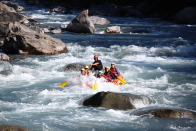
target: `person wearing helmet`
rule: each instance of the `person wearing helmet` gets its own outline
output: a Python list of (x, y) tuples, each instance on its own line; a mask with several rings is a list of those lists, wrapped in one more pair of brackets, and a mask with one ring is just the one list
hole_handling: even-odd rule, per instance
[(86, 75), (90, 75), (88, 74), (90, 73), (89, 66), (85, 65), (87, 66), (84, 66), (85, 72), (86, 70)]
[(95, 55), (94, 58), (94, 62), (91, 64), (89, 65), (91, 66), (90, 70), (93, 70), (93, 68), (96, 72), (95, 76), (96, 75), (98, 75), (98, 71), (102, 70), (103, 68), (103, 66), (101, 60), (99, 60), (97, 55)]
[(101, 78), (105, 76), (104, 75), (103, 71), (99, 71), (97, 77), (97, 78)]
[(82, 68), (81, 71), (81, 75), (86, 75), (86, 72), (84, 68)]
[(120, 73), (116, 67), (116, 63), (111, 63), (111, 67), (110, 70), (113, 74), (114, 73), (115, 76), (119, 77), (120, 75)]
[(110, 71), (110, 67), (108, 66), (105, 67), (105, 71), (104, 75), (107, 81), (110, 82), (111, 82), (115, 79), (117, 79), (117, 78), (114, 73)]

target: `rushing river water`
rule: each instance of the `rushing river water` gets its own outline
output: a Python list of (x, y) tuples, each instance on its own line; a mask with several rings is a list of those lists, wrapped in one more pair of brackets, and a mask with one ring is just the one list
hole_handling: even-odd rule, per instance
[[(110, 131), (108, 130), (117, 131), (146, 130), (150, 131), (163, 130), (190, 130), (188, 131), (196, 130), (196, 119), (165, 119), (136, 116), (134, 114), (139, 111), (147, 109), (166, 108), (181, 108), (196, 111), (196, 25), (178, 25), (170, 21), (166, 21), (156, 18), (144, 18), (144, 19), (120, 17), (105, 17), (111, 21), (111, 25), (102, 25), (96, 26), (97, 30), (95, 34), (77, 34), (65, 32), (57, 35), (49, 34), (54, 37), (61, 39), (67, 46), (69, 53), (56, 55), (44, 56), (36, 56), (32, 55), (28, 56), (8, 55), (11, 57), (24, 57), (25, 59), (6, 62), (0, 61), (0, 124), (10, 124), (23, 126), (32, 131), (56, 131), (79, 130), (84, 131), (88, 130), (95, 131)], [(64, 67), (71, 63), (79, 63), (88, 65), (92, 63), (94, 55), (98, 55), (103, 64), (107, 67), (112, 62), (117, 63), (117, 67), (123, 75), (128, 84), (121, 86), (115, 86), (112, 84), (106, 84), (98, 83), (98, 89), (94, 90), (83, 86), (77, 82), (74, 77), (78, 76), (81, 73), (76, 71), (70, 72), (63, 72)], [(100, 91), (109, 91), (121, 93), (128, 93), (148, 96), (152, 101), (151, 106), (144, 103), (136, 103), (137, 109), (124, 111), (118, 110), (100, 108), (84, 107), (82, 104), (85, 99)], [(22, 2), (16, 1), (28, 10), (21, 12), (49, 26), (59, 27), (64, 24), (68, 24), (79, 12), (70, 15), (56, 14), (50, 14), (49, 9), (26, 5)], [(109, 34), (103, 34), (102, 32), (107, 26), (119, 25), (122, 31), (133, 29), (140, 29), (149, 31), (150, 33), (135, 34), (131, 33)], [(63, 89), (57, 85), (65, 81), (71, 81)], [(90, 81), (86, 79), (83, 81)]]

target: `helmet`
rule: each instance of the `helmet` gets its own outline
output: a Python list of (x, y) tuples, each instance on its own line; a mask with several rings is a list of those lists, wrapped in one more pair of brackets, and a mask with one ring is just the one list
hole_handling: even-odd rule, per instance
[(103, 71), (99, 71), (99, 73), (103, 74)]
[(111, 67), (107, 66), (105, 68), (110, 70), (110, 68)]
[(98, 58), (98, 55), (95, 55), (94, 58)]
[(116, 63), (111, 63), (111, 65), (116, 65)]
[(85, 69), (90, 67), (87, 66), (84, 67)]
[(81, 71), (85, 70), (86, 69), (82, 68)]

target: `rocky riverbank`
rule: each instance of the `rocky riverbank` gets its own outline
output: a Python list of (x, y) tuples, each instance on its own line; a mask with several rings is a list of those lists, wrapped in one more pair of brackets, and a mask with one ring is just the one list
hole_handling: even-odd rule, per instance
[[(35, 1), (31, 0), (27, 0), (28, 5), (29, 4), (42, 4), (46, 6), (51, 8), (54, 12), (54, 8), (58, 12), (71, 12), (66, 10), (80, 10), (89, 9), (89, 14), (92, 15), (114, 16), (136, 17), (142, 18), (149, 17), (160, 17), (169, 20), (173, 20), (180, 24), (196, 24), (196, 1), (194, 0), (179, 1), (177, 0), (131, 0), (129, 1), (125, 0), (119, 1), (113, 0), (115, 1), (109, 0), (97, 0), (93, 1), (87, 0), (79, 1), (81, 0), (67, 0), (65, 1), (61, 0), (55, 1), (57, 0), (37, 0)], [(58, 10), (56, 8), (55, 6), (58, 6), (61, 5)], [(61, 11), (63, 6), (64, 11)]]

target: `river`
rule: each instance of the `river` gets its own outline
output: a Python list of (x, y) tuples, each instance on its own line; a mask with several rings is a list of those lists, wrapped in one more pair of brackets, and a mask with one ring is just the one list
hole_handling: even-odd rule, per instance
[[(95, 25), (97, 31), (93, 34), (77, 34), (66, 32), (62, 34), (48, 34), (54, 37), (62, 40), (67, 46), (70, 53), (54, 55), (32, 55), (28, 56), (18, 55), (8, 55), (11, 57), (24, 57), (25, 59), (4, 62), (0, 61), (0, 123), (23, 126), (32, 131), (73, 131), (77, 130), (84, 131), (117, 131), (121, 130), (126, 131), (139, 131), (144, 130), (148, 131), (167, 130), (175, 131), (184, 130), (189, 131), (196, 130), (196, 119), (164, 119), (147, 117), (135, 116), (135, 112), (147, 109), (166, 108), (174, 108), (187, 109), (196, 112), (196, 30), (196, 25), (179, 25), (171, 21), (165, 21), (160, 18), (149, 18), (113, 17), (104, 17), (111, 21), (111, 25)], [(98, 55), (104, 66), (109, 66), (112, 62), (116, 63), (118, 68), (128, 83), (122, 86), (115, 86), (112, 84), (106, 84), (98, 83), (98, 89), (94, 90), (75, 83), (74, 77), (78, 76), (81, 73), (76, 71), (70, 72), (63, 72), (64, 67), (71, 63), (79, 63), (87, 65), (92, 64), (94, 55)], [(136, 103), (137, 109), (125, 111), (101, 108), (85, 107), (82, 104), (84, 100), (100, 91), (110, 91), (120, 93), (130, 93), (136, 95), (144, 95), (149, 97), (152, 101), (152, 105), (145, 105), (145, 103)], [(43, 8), (37, 6), (27, 5), (22, 1), (15, 1), (26, 8), (26, 11), (21, 12), (37, 20), (46, 24), (40, 27), (48, 26), (61, 27), (59, 25), (68, 24), (80, 11), (73, 11), (73, 14), (54, 14), (49, 13), (49, 9), (45, 7)], [(132, 33), (108, 34), (101, 33), (106, 27), (116, 25), (121, 26), (121, 30), (138, 29), (146, 30), (150, 32), (138, 34)], [(70, 83), (64, 87), (59, 87), (57, 85), (65, 81), (70, 81)]]

